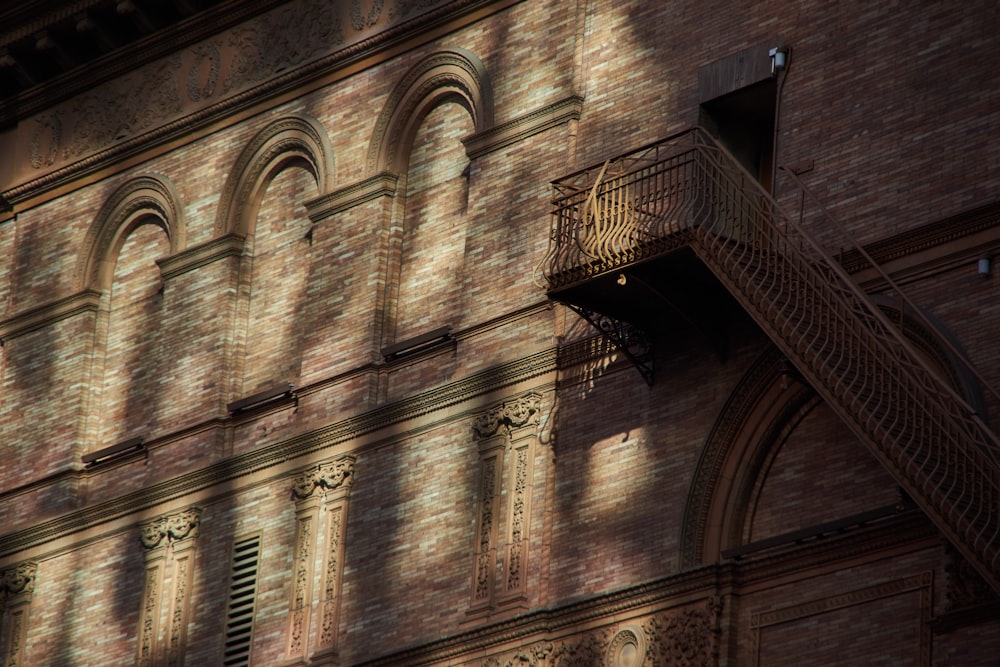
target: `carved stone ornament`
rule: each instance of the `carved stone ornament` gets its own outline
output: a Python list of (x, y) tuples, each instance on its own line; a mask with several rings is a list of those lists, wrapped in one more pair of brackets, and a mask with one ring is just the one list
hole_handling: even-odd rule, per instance
[(575, 642), (565, 642), (560, 644), (551, 655), (551, 667), (593, 667), (603, 663), (606, 646), (606, 635), (590, 634)]
[(546, 664), (547, 659), (554, 649), (553, 643), (545, 641), (540, 641), (529, 646), (518, 650), (505, 659), (496, 656), (487, 658), (482, 662), (482, 667), (541, 667)]
[(606, 663), (607, 667), (639, 667), (645, 664), (645, 658), (647, 650), (645, 636), (641, 629), (635, 628), (623, 628), (612, 639), (607, 650)]
[(190, 537), (196, 537), (200, 523), (201, 508), (193, 508), (171, 515), (166, 515), (149, 522), (140, 525), (140, 538), (144, 546), (148, 549), (152, 549), (161, 545), (165, 540), (169, 543), (177, 542)]
[(476, 417), (473, 423), (474, 433), (480, 438), (486, 438), (497, 434), (502, 427), (508, 430), (532, 424), (538, 424), (541, 404), (541, 395), (532, 393), (502, 404)]
[[(653, 664), (674, 667), (707, 667), (716, 664), (717, 648), (717, 637), (720, 631), (719, 620), (722, 609), (721, 598), (714, 596), (708, 599), (703, 608), (690, 608), (676, 613), (664, 614), (653, 617), (646, 627), (646, 633), (649, 639), (649, 645), (646, 651), (648, 657), (653, 658)], [(644, 664), (640, 661), (634, 664)]]
[(341, 488), (349, 488), (353, 482), (353, 471), (354, 457), (345, 457), (332, 463), (319, 465), (293, 480), (292, 491), (296, 499), (303, 499), (309, 497), (318, 489), (325, 491)]
[(33, 562), (24, 562), (9, 570), (3, 572), (2, 587), (2, 591), (6, 596), (10, 597), (24, 593), (32, 593), (34, 589), (37, 564)]

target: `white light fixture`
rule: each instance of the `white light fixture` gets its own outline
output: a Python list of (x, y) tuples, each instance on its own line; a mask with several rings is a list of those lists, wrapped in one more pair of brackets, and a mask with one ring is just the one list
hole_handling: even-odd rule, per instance
[(769, 49), (769, 55), (771, 59), (771, 73), (773, 77), (778, 71), (785, 69), (787, 62), (787, 50), (782, 50), (777, 47)]
[(985, 278), (989, 276), (991, 272), (991, 259), (988, 257), (983, 257), (978, 260), (978, 273), (981, 277)]

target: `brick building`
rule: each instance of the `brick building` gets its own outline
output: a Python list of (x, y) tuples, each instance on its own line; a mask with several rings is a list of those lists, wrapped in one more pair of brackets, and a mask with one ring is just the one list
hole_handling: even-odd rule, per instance
[(685, 665), (995, 665), (1000, 649), (1000, 532), (996, 420), (1000, 410), (1000, 293), (991, 260), (1000, 248), (1000, 39), (1000, 8), (989, 2), (878, 3), (532, 0), (37, 0), (0, 9), (0, 572), (0, 665), (162, 665), (531, 667)]

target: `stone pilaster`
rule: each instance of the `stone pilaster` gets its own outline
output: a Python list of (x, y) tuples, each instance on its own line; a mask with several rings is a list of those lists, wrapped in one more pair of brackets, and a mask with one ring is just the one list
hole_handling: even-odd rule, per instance
[[(481, 469), (477, 521), (477, 534), (474, 552), (472, 598), (469, 614), (489, 614), (494, 608), (525, 603), (527, 590), (526, 571), (528, 554), (531, 489), (541, 398), (540, 394), (531, 393), (503, 403), (477, 416), (473, 422), (473, 433), (478, 442)], [(500, 506), (506, 497), (506, 513)], [(501, 527), (500, 518), (505, 519)]]
[[(296, 504), (296, 543), (293, 568), (294, 584), (290, 608), (286, 665), (332, 666), (337, 664), (338, 631), (341, 581), (348, 498), (353, 481), (354, 458), (347, 456), (330, 463), (321, 464), (296, 478), (293, 483), (292, 494)], [(319, 563), (319, 591), (313, 591), (314, 569), (318, 557)], [(309, 632), (315, 623), (315, 633)]]
[(33, 562), (24, 562), (2, 573), (0, 596), (3, 602), (2, 625), (0, 629), (0, 637), (2, 649), (0, 653), (5, 667), (20, 667), (24, 666), (24, 651), (29, 619), (30, 605), (34, 590), (37, 570), (37, 564)]
[(179, 667), (183, 662), (188, 616), (188, 609), (196, 540), (200, 526), (201, 508), (191, 508), (180, 512), (160, 517), (140, 525), (140, 539), (145, 549), (145, 578), (140, 616), (137, 664), (141, 667)]

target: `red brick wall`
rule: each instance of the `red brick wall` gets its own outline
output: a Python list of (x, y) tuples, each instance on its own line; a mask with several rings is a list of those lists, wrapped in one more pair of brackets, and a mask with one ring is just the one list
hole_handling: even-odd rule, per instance
[(778, 448), (758, 480), (757, 496), (747, 514), (748, 528), (743, 532), (747, 541), (761, 540), (809, 526), (813, 526), (877, 508), (895, 505), (899, 498), (895, 482), (833, 412), (823, 404), (819, 404), (794, 426), (783, 442), (774, 443), (773, 447)]
[[(681, 328), (659, 342), (653, 388), (620, 356), (503, 385), (502, 365), (594, 333), (564, 308), (520, 312), (546, 300), (535, 271), (549, 243), (549, 180), (693, 124), (698, 116), (697, 68), (744, 48), (781, 38), (793, 48), (780, 104), (778, 164), (815, 161), (804, 178), (861, 239), (873, 240), (1000, 198), (996, 144), (987, 140), (997, 120), (995, 9), (957, 1), (893, 8), (857, 3), (611, 3), (526, 0), (446, 35), (427, 34), (397, 55), (326, 85), (266, 102), (158, 155), (140, 155), (118, 174), (99, 174), (0, 225), (0, 298), (7, 318), (70, 295), (87, 231), (118, 185), (139, 175), (163, 174), (173, 183), (187, 227), (183, 250), (214, 239), (222, 189), (250, 139), (281, 115), (309, 113), (327, 131), (335, 158), (334, 189), (367, 179), (376, 120), (405, 72), (440, 47), (460, 47), (478, 54), (490, 75), (498, 125), (574, 94), (586, 95), (581, 117), (470, 160), (459, 140), (474, 130), (469, 112), (450, 101), (435, 107), (421, 122), (398, 191), (311, 222), (302, 203), (324, 194), (307, 171), (294, 165), (265, 177), (249, 257), (221, 257), (168, 279), (161, 296), (156, 258), (168, 254), (165, 234), (147, 226), (132, 234), (121, 255), (109, 327), (106, 390), (99, 414), (87, 400), (91, 365), (102, 363), (95, 312), (81, 312), (3, 341), (0, 398), (0, 492), (37, 481), (19, 494), (0, 495), (1, 536), (80, 509), (92, 511), (54, 542), (0, 552), (3, 568), (30, 557), (41, 560), (27, 655), (33, 665), (129, 663), (134, 657), (143, 570), (133, 524), (182, 498), (205, 506), (192, 593), (188, 665), (218, 662), (231, 543), (252, 532), (263, 536), (253, 664), (279, 664), (284, 658), (295, 534), (289, 477), (316, 461), (352, 451), (358, 458), (348, 514), (340, 627), (342, 664), (351, 664), (489, 624), (469, 615), (480, 461), (469, 423), (476, 414), (531, 389), (545, 394), (531, 499), (527, 608), (552, 609), (678, 574), (677, 552), (694, 471), (734, 388), (768, 343), (751, 324), (734, 322), (724, 363), (696, 332)], [(819, 406), (791, 431), (769, 467), (749, 517), (751, 540), (895, 502), (895, 485), (828, 409)], [(858, 664), (863, 658), (913, 662), (918, 592), (909, 590), (760, 630), (761, 664)], [(923, 542), (842, 563), (799, 563), (753, 578), (730, 604), (726, 638), (741, 662), (750, 650), (752, 615), (933, 571), (934, 614), (943, 610), (943, 556)], [(996, 281), (979, 279), (970, 267), (921, 280), (910, 291), (954, 332), (991, 379), (998, 375)], [(470, 377), (483, 392), (357, 433), (343, 423)], [(49, 475), (79, 464), (79, 453), (138, 432), (159, 437), (145, 457), (50, 483)], [(933, 638), (933, 661), (987, 665), (995, 649), (982, 625)], [(436, 354), (395, 365), (381, 365), (380, 347), (448, 322), (459, 340)], [(226, 403), (276, 380), (304, 388), (296, 403), (223, 424)], [(237, 457), (309, 441), (312, 450), (275, 457), (222, 481), (190, 475), (207, 465), (226, 476)], [(120, 521), (102, 504), (143, 489), (161, 494)], [(796, 214), (799, 201), (783, 182), (778, 197)], [(828, 228), (809, 208), (804, 219), (827, 239)], [(453, 660), (481, 666), (483, 654)], [(159, 485), (184, 482), (181, 492)]]
[(312, 255), (308, 235), (311, 225), (302, 204), (317, 195), (314, 177), (302, 167), (290, 166), (277, 173), (267, 186), (257, 214), (253, 237), (252, 273), (242, 396), (246, 396), (281, 383), (298, 384), (301, 359), (302, 337), (309, 330), (308, 317), (312, 314), (306, 306)]
[(110, 446), (134, 436), (149, 437), (159, 430), (155, 419), (160, 378), (170, 375), (169, 360), (161, 357), (160, 341), (170, 334), (163, 330), (163, 314), (162, 281), (155, 259), (169, 255), (169, 243), (163, 230), (155, 224), (144, 224), (130, 233), (117, 256), (110, 291), (110, 301), (104, 357), (103, 388), (99, 405), (101, 429), (97, 448)]

